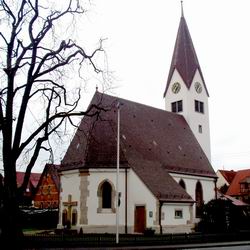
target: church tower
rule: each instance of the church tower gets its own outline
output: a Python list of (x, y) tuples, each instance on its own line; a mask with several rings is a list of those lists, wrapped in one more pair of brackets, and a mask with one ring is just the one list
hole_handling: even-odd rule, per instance
[(168, 77), (166, 87), (164, 94), (166, 110), (183, 115), (201, 146), (210, 162), (211, 160), (210, 137), (209, 121), (208, 102), (209, 93), (208, 93), (200, 66), (188, 28), (186, 21), (183, 14), (183, 8), (180, 21), (175, 45)]

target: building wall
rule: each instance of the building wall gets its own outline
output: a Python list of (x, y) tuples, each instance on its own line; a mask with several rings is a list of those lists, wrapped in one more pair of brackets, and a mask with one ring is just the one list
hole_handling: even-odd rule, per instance
[(72, 201), (77, 201), (77, 206), (73, 207), (73, 209), (76, 209), (79, 216), (80, 212), (80, 188), (79, 190), (80, 185), (80, 181), (79, 170), (70, 170), (72, 171), (68, 171), (62, 172), (64, 173), (60, 175), (60, 183), (61, 187), (59, 199), (59, 205), (60, 203), (59, 210), (60, 211), (59, 218), (59, 227), (62, 227), (62, 213), (65, 208), (67, 209), (67, 207), (63, 205), (63, 201), (64, 202), (68, 201), (68, 196), (71, 195), (72, 197)]
[[(203, 177), (197, 176), (187, 175), (172, 173), (169, 174), (174, 178), (177, 183), (182, 179), (185, 183), (186, 188), (186, 192), (191, 196), (194, 201), (195, 201), (195, 195), (196, 185), (198, 181), (201, 183), (203, 192), (203, 197), (204, 203), (208, 203), (210, 200), (215, 199), (215, 189), (214, 178)], [(193, 222), (196, 222), (195, 215), (195, 204), (193, 207), (193, 218), (194, 218)]]
[[(183, 112), (178, 113), (184, 116), (191, 129), (202, 148), (210, 162), (211, 160), (210, 135), (209, 121), (208, 98), (203, 81), (198, 70), (196, 70), (190, 89), (187, 88), (185, 84), (177, 70), (175, 68), (165, 99), (165, 110), (172, 112), (171, 103), (181, 100), (183, 101)], [(195, 99), (204, 103), (204, 114), (195, 111), (195, 104), (194, 106)], [(180, 91), (175, 95), (172, 91), (172, 86), (176, 82), (180, 82), (181, 87)], [(195, 90), (195, 82), (199, 82), (202, 86), (202, 91), (199, 95)], [(202, 133), (199, 132), (199, 125), (203, 126), (202, 127)]]
[[(116, 169), (92, 169), (86, 174), (79, 173), (79, 170), (69, 171), (64, 171), (61, 176), (61, 182), (62, 188), (60, 196), (60, 214), (66, 208), (63, 204), (63, 202), (68, 200), (68, 195), (72, 195), (72, 201), (78, 201), (77, 206), (73, 207), (77, 210), (77, 225), (71, 227), (78, 229), (82, 228), (84, 232), (105, 232), (114, 233), (116, 230), (116, 216), (115, 209), (100, 209), (98, 194), (98, 187), (103, 181), (108, 180), (115, 189), (116, 177)], [(155, 229), (159, 233), (159, 202), (151, 192), (131, 168), (127, 173), (127, 225), (128, 233), (134, 233), (135, 215), (135, 210), (136, 206), (145, 206), (146, 214), (146, 227), (150, 227)], [(164, 215), (161, 222), (163, 227), (166, 232), (190, 232), (192, 224), (192, 204), (185, 204), (179, 203), (165, 204), (164, 202), (162, 209), (162, 214)], [(119, 208), (119, 229), (121, 233), (125, 232), (126, 217), (125, 212), (125, 170), (121, 169), (119, 177), (120, 182), (119, 189), (121, 193), (121, 204)], [(179, 209), (183, 211), (183, 218), (175, 218), (175, 210)], [(81, 190), (81, 178), (86, 178), (85, 182), (86, 186), (85, 188)], [(195, 182), (190, 177), (188, 181), (184, 180), (187, 186), (188, 185)], [(61, 214), (58, 227), (62, 227), (62, 217)], [(84, 199), (86, 199), (86, 207), (81, 205)], [(80, 192), (87, 194), (83, 197)], [(206, 183), (205, 178), (201, 183)], [(175, 176), (176, 180), (181, 177)], [(195, 188), (194, 184), (190, 189)], [(196, 192), (192, 190), (191, 193)]]
[(36, 193), (34, 197), (34, 206), (37, 208), (58, 208), (59, 202), (59, 193), (55, 184), (50, 174), (49, 173), (45, 175), (43, 175), (42, 180), (39, 185)]
[[(163, 229), (163, 233), (188, 233), (193, 230), (194, 225), (192, 221), (193, 213), (192, 215), (193, 204), (187, 204), (173, 203), (169, 203), (167, 204), (163, 204), (162, 209), (162, 215), (161, 221)], [(182, 216), (181, 217), (177, 216), (176, 215), (176, 211), (180, 211), (182, 212)]]

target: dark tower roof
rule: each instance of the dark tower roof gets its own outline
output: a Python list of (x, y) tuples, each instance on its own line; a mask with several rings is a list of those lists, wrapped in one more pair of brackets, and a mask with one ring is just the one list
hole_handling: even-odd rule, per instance
[(208, 93), (203, 76), (195, 50), (190, 34), (188, 28), (187, 24), (182, 11), (182, 15), (181, 17), (177, 35), (176, 41), (171, 64), (167, 81), (166, 88), (164, 93), (164, 97), (165, 97), (174, 71), (176, 69), (179, 73), (186, 85), (188, 89), (190, 88), (194, 75), (197, 69), (198, 69), (199, 72), (203, 81), (207, 94), (208, 96)]

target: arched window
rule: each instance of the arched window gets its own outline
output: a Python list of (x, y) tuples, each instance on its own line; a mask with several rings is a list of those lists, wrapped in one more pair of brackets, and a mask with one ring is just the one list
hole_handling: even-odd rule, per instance
[(202, 186), (199, 180), (196, 185), (195, 195), (196, 205), (196, 216), (197, 218), (201, 217), (201, 212), (203, 211), (201, 211), (203, 203), (203, 193)]
[(64, 209), (62, 215), (62, 225), (65, 226), (66, 226), (68, 218), (68, 214), (66, 209)]
[(98, 205), (97, 212), (100, 213), (104, 212), (106, 213), (108, 212), (115, 213), (115, 188), (111, 181), (107, 179), (105, 180), (103, 180), (99, 185), (97, 191), (98, 201)]
[(112, 194), (112, 188), (109, 182), (105, 181), (102, 186), (102, 208), (111, 208)]
[(182, 188), (186, 190), (186, 186), (184, 181), (183, 180), (182, 178), (179, 182), (179, 184)]
[(72, 225), (76, 225), (77, 223), (77, 210), (75, 209), (73, 209), (72, 214)]

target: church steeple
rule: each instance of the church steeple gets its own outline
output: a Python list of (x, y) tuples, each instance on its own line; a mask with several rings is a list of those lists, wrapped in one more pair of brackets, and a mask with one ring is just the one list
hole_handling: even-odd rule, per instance
[(203, 150), (210, 161), (210, 134), (209, 123), (208, 100), (209, 95), (206, 87), (205, 82), (198, 59), (183, 12), (183, 7), (181, 4), (181, 16), (176, 40), (171, 63), (164, 94), (166, 106), (166, 110), (169, 111), (181, 114), (185, 118), (197, 140), (203, 149)]
[(183, 7), (181, 4), (181, 17), (180, 21), (176, 40), (170, 68), (164, 95), (165, 98), (168, 89), (175, 69), (178, 71), (188, 89), (189, 89), (192, 83), (196, 70), (198, 70), (202, 78), (207, 94), (208, 96), (208, 93), (200, 66), (191, 37), (189, 31), (184, 15), (183, 11)]

